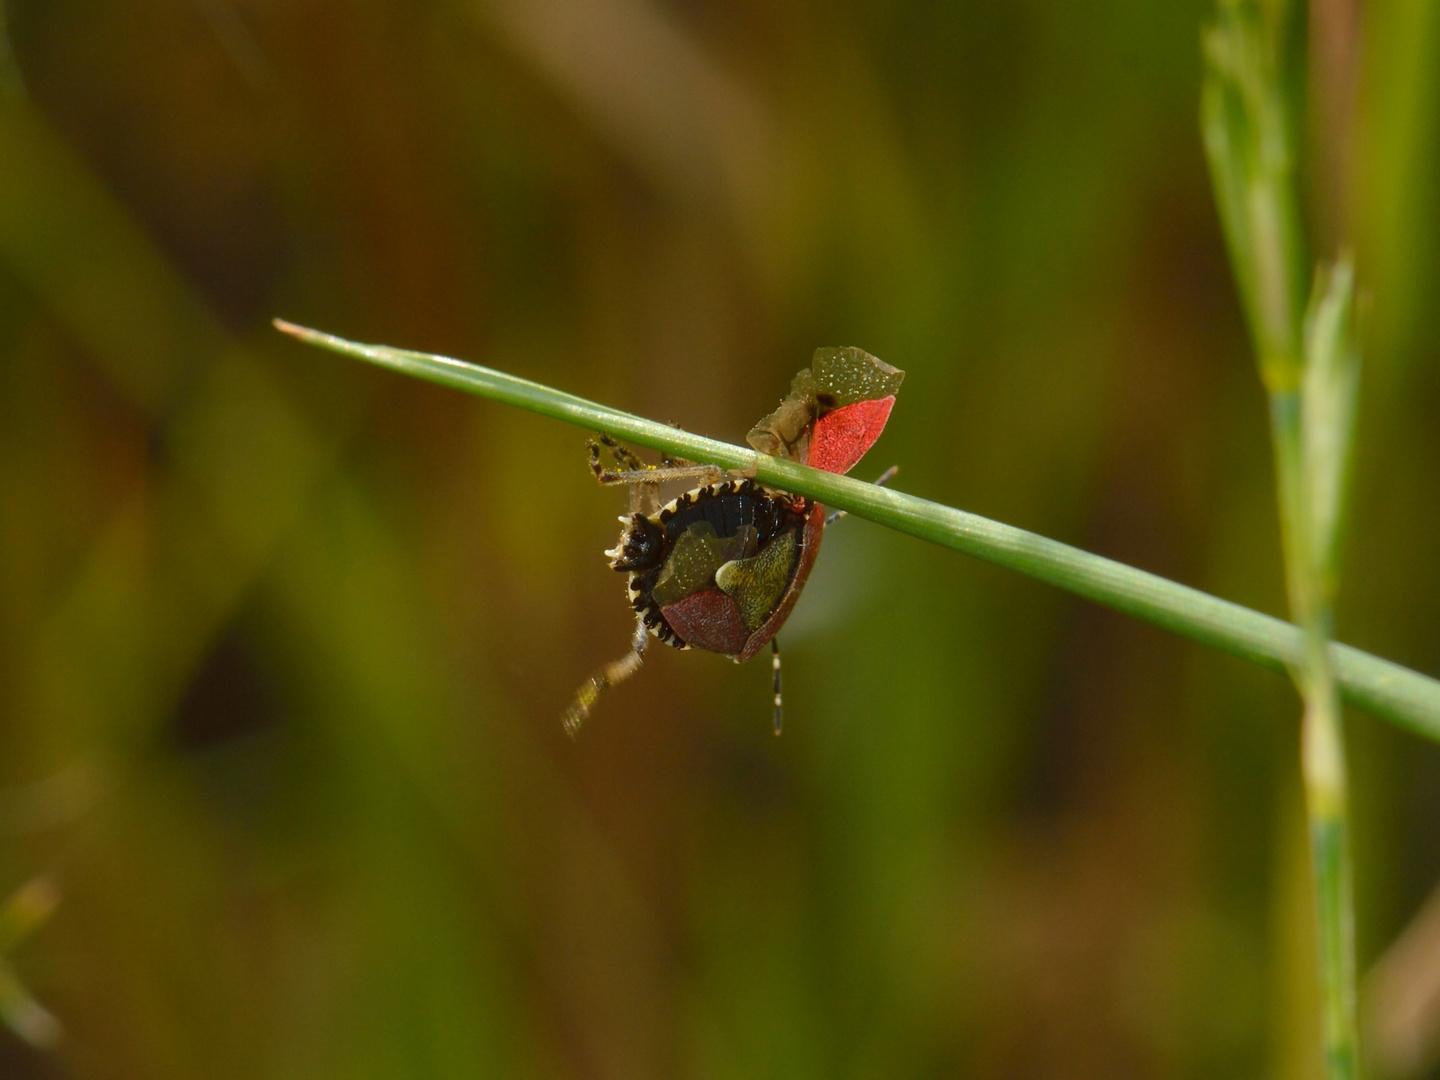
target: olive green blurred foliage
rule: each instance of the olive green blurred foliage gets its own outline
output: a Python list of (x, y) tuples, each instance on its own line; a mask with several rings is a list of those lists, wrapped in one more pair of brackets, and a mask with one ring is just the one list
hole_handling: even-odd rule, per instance
[[(0, 899), (40, 879), (59, 903), (0, 963), (65, 1032), (53, 1050), (0, 1031), (3, 1077), (965, 1077), (1311, 1075), (1318, 1036), (1293, 692), (1281, 680), (986, 566), (851, 519), (835, 526), (785, 633), (787, 733), (769, 735), (768, 668), (658, 649), (571, 744), (558, 719), (575, 685), (625, 648), (630, 624), (620, 580), (603, 563), (623, 497), (592, 483), (575, 430), (300, 348), (267, 328), (276, 314), (361, 339), (462, 356), (734, 442), (777, 401), (816, 345), (857, 344), (909, 372), (887, 434), (857, 472), (898, 464), (903, 489), (1030, 528), (1277, 613), (1284, 600), (1265, 413), (1216, 222), (1196, 124), (1204, 2), (981, 0), (819, 4), (793, 0), (9, 0), (0, 66)], [(1440, 670), (1439, 258), (1440, 19), (1423, 0), (1365, 4), (1366, 69), (1353, 143), (1350, 229), (1369, 303), (1355, 493), (1339, 611), (1341, 638), (1428, 672)], [(1361, 969), (1384, 953), (1440, 878), (1440, 752), (1359, 716), (1352, 726)]]

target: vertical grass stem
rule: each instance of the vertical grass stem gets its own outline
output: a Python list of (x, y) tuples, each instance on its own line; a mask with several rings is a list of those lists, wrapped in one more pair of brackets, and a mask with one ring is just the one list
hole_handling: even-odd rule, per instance
[(1330, 1080), (1352, 1080), (1360, 1074), (1355, 991), (1354, 914), (1346, 771), (1341, 708), (1331, 650), (1336, 563), (1359, 370), (1352, 328), (1353, 273), (1347, 260), (1317, 276), (1303, 321), (1299, 306), (1306, 255), (1298, 212), (1293, 94), (1286, 47), (1293, 25), (1287, 4), (1219, 0), (1216, 23), (1203, 36), (1207, 69), (1201, 109), (1202, 129), (1222, 222), (1253, 339), (1260, 376), (1268, 393), (1287, 586), (1292, 615), (1305, 638), (1300, 661), (1291, 672), (1303, 701), (1301, 751), (1318, 921), (1325, 1060)]

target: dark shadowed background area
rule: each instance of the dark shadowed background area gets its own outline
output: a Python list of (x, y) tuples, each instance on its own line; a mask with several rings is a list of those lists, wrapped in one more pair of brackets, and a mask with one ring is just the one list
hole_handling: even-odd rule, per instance
[[(625, 649), (631, 623), (620, 578), (604, 565), (625, 497), (590, 478), (582, 431), (305, 349), (269, 329), (275, 315), (359, 339), (459, 356), (737, 442), (820, 345), (858, 345), (909, 372), (888, 430), (856, 475), (902, 466), (896, 486), (1115, 557), (1276, 614), (1284, 603), (1266, 414), (1213, 209), (1196, 121), (1205, 2), (557, 0), (5, 0), (0, 62), (0, 894), (13, 918), (55, 907), (26, 934), (0, 932), (0, 1074), (7, 1078), (1313, 1077), (1318, 1061), (1309, 887), (1297, 767), (1298, 701), (1286, 681), (995, 568), (852, 518), (829, 529), (816, 571), (785, 632), (787, 732), (770, 735), (768, 665), (658, 649), (572, 744), (559, 717), (580, 680)], [(1342, 638), (1430, 673), (1440, 672), (1440, 16), (1427, 0), (1371, 0), (1359, 30), (1365, 56), (1344, 207), (1317, 193), (1316, 218), (1346, 221), (1370, 298), (1355, 496), (1340, 613)], [(1361, 968), (1368, 971), (1417, 917), (1440, 878), (1440, 750), (1361, 715), (1351, 715)], [(1409, 1076), (1433, 1061), (1440, 948), (1419, 932), (1366, 995), (1380, 1067)]]

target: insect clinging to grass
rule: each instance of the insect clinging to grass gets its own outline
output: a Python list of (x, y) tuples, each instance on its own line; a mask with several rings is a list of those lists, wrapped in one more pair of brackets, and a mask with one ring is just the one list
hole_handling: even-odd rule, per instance
[[(590, 465), (600, 483), (630, 485), (631, 503), (618, 544), (605, 552), (612, 569), (628, 574), (628, 597), (638, 619), (630, 651), (583, 683), (563, 719), (572, 737), (589, 714), (601, 692), (631, 676), (639, 667), (650, 636), (678, 649), (704, 649), (744, 662), (771, 645), (775, 734), (783, 728), (780, 657), (776, 635), (794, 607), (815, 560), (828, 518), (821, 504), (709, 466), (666, 461), (662, 466), (648, 465), (606, 435), (590, 443)], [(905, 373), (854, 347), (817, 349), (809, 366), (798, 373), (781, 405), (752, 429), (746, 439), (755, 450), (840, 474), (847, 473), (881, 435)], [(657, 506), (660, 483), (682, 479), (706, 481), (662, 506)], [(890, 469), (876, 483), (886, 483), (896, 470)], [(614, 459), (607, 469), (605, 453)]]

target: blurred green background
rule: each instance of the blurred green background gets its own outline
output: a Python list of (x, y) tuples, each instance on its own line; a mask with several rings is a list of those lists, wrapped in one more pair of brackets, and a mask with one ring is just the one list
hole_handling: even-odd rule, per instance
[[(658, 649), (571, 744), (558, 719), (578, 682), (624, 650), (631, 625), (621, 580), (603, 564), (624, 497), (590, 478), (581, 431), (302, 348), (268, 328), (276, 315), (358, 339), (457, 355), (733, 442), (772, 407), (817, 345), (857, 344), (909, 372), (888, 432), (856, 474), (901, 465), (897, 487), (1056, 537), (1278, 614), (1284, 607), (1266, 414), (1219, 235), (1196, 127), (1203, 0), (813, 2), (798, 0), (3, 0), (9, 40), (0, 57), (0, 894), (59, 898), (51, 918), (5, 948), (0, 991), (2, 1077), (1303, 1077), (1318, 1068), (1310, 898), (1297, 769), (1297, 699), (1285, 681), (1002, 571), (853, 519), (835, 527), (785, 632), (787, 732), (770, 736), (767, 666)], [(1440, 671), (1440, 218), (1440, 14), (1427, 0), (1368, 2), (1347, 227), (1370, 295), (1356, 493), (1339, 615), (1344, 640), (1432, 673)], [(1351, 717), (1361, 970), (1385, 956), (1440, 882), (1440, 751), (1356, 714)], [(1364, 989), (1377, 1069), (1410, 1076), (1433, 1061), (1440, 949), (1421, 923)]]

